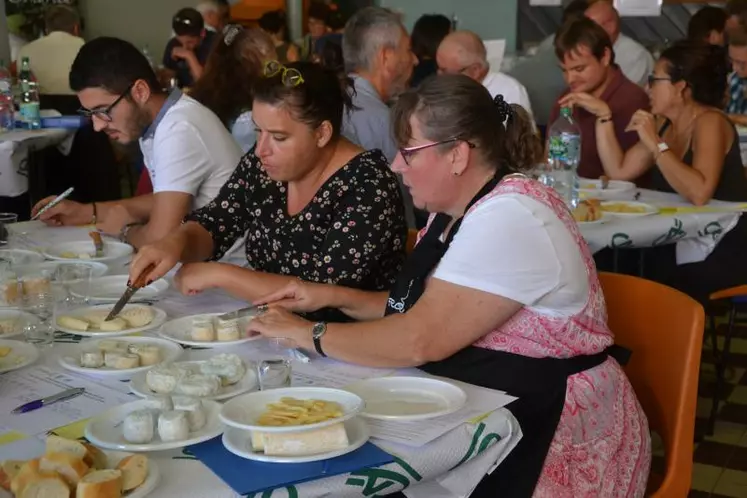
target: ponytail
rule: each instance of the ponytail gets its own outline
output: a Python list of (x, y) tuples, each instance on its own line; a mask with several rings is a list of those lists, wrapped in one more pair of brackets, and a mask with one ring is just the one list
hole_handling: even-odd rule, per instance
[(506, 132), (504, 136), (504, 147), (509, 169), (520, 172), (530, 170), (541, 160), (543, 149), (541, 140), (530, 115), (523, 107), (517, 104), (511, 104), (509, 113), (505, 122)]

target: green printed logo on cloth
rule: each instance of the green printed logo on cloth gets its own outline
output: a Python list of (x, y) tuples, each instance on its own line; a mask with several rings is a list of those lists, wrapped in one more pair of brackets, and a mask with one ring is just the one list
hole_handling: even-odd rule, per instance
[(483, 433), (487, 425), (481, 422), (476, 429), (469, 447), (466, 454), (462, 458), (455, 466), (450, 469), (451, 470), (461, 465), (470, 459), (477, 456), (487, 449), (487, 448), (501, 440), (501, 436), (496, 433), (489, 433), (483, 436)]
[(719, 222), (715, 221), (716, 222), (711, 222), (706, 225), (703, 230), (697, 232), (700, 237), (711, 237), (713, 241), (717, 241), (723, 233), (723, 228)]
[(683, 224), (681, 220), (677, 218), (674, 218), (672, 228), (671, 226), (667, 232), (663, 234), (653, 241), (653, 246), (663, 245), (674, 242), (683, 238), (686, 236), (686, 232), (683, 229)]
[(422, 480), (422, 476), (408, 464), (398, 457), (394, 456), (394, 463), (390, 465), (399, 465), (405, 472), (401, 473), (383, 468), (371, 468), (351, 473), (346, 482), (347, 486), (362, 487), (361, 493), (366, 497), (378, 496), (378, 493), (385, 491), (387, 494), (409, 487), (411, 478), (416, 482)]
[(298, 492), (295, 486), (290, 485), (284, 488), (279, 488), (272, 490), (268, 490), (261, 493), (252, 493), (243, 495), (244, 497), (249, 498), (280, 498), (281, 495), (275, 496), (275, 492), (283, 491), (287, 491), (287, 498), (298, 498)]
[(633, 242), (629, 235), (625, 233), (614, 233), (611, 239), (610, 248), (625, 248), (633, 246)]

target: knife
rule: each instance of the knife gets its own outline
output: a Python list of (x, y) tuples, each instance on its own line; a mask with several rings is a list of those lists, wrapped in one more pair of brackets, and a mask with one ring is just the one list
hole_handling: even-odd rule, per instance
[(145, 286), (145, 280), (150, 271), (154, 268), (150, 266), (144, 271), (143, 271), (136, 281), (127, 287), (127, 288), (110, 312), (104, 321), (111, 321), (118, 315), (136, 292), (140, 289)]
[(240, 318), (264, 311), (267, 309), (267, 305), (253, 305), (251, 306), (232, 311), (218, 316), (217, 319), (222, 321)]
[(12, 410), (11, 414), (20, 414), (29, 412), (57, 402), (69, 400), (85, 393), (85, 388), (72, 388), (51, 396), (32, 401), (24, 404)]
[(100, 233), (95, 231), (90, 231), (89, 235), (93, 241), (95, 249), (95, 257), (100, 258), (104, 256), (104, 252), (103, 241)]

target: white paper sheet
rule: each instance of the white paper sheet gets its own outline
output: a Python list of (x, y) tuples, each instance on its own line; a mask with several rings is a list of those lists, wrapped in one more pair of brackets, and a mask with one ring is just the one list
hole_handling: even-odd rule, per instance
[(662, 0), (614, 0), (614, 5), (620, 16), (628, 16), (632, 17), (641, 16), (651, 16), (655, 17), (660, 16), (661, 12)]
[(530, 6), (562, 6), (562, 0), (530, 0), (529, 3)]
[[(37, 366), (31, 369), (23, 369), (0, 376), (0, 417), (4, 426), (16, 431), (33, 436), (101, 413), (112, 407), (135, 400), (135, 396), (125, 394), (78, 376), (74, 376), (62, 371), (43, 366)], [(25, 403), (56, 394), (68, 389), (82, 387), (87, 390), (84, 394), (70, 400), (56, 403), (31, 412), (17, 415), (10, 414), (12, 410)]]
[(394, 370), (363, 367), (348, 364), (322, 358), (317, 358), (306, 364), (294, 362), (293, 366), (292, 383), (293, 387), (305, 387), (312, 386), (338, 388), (343, 388), (355, 381), (386, 376), (394, 372)]

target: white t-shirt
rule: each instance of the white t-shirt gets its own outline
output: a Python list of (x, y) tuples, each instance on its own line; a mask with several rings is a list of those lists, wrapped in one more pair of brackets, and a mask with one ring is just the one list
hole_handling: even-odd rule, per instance
[(84, 44), (84, 39), (61, 31), (56, 31), (23, 46), (18, 52), (17, 63), (20, 71), (20, 64), (23, 57), (29, 57), (30, 67), (37, 79), (42, 94), (63, 95), (70, 95), (74, 94), (69, 85), (69, 75), (71, 67), (80, 49)]
[(252, 110), (244, 112), (238, 116), (231, 126), (231, 134), (238, 144), (244, 153), (248, 152), (256, 143), (256, 130), (255, 125), (252, 119)]
[(516, 79), (506, 74), (500, 72), (490, 71), (485, 77), (482, 82), (483, 86), (487, 89), (493, 98), (499, 94), (503, 95), (505, 101), (510, 104), (516, 104), (521, 105), (531, 116), (533, 115), (529, 97), (525, 87)]
[(630, 80), (641, 86), (646, 86), (649, 74), (653, 73), (654, 65), (654, 59), (650, 52), (641, 44), (621, 33), (614, 44), (613, 48), (615, 56), (615, 61), (619, 66), (624, 75)]
[(169, 106), (163, 115), (153, 123), (140, 142), (145, 164), (150, 174), (154, 194), (161, 192), (183, 192), (193, 196), (192, 210), (201, 208), (214, 198), (229, 178), (238, 164), (242, 154), (239, 146), (214, 113), (190, 97), (175, 90), (169, 97), (165, 106)]
[(562, 221), (545, 205), (524, 195), (516, 194), (496, 195), (483, 202), (466, 215), (448, 250), (433, 273), (434, 278), (512, 299), (542, 314), (556, 316), (568, 316), (581, 311), (586, 303), (589, 294), (587, 271), (577, 243)]

